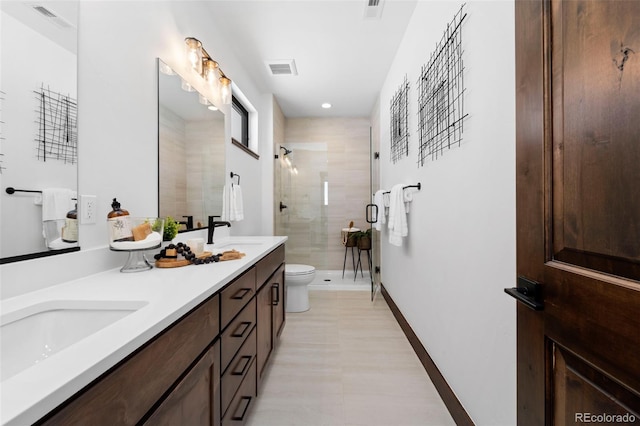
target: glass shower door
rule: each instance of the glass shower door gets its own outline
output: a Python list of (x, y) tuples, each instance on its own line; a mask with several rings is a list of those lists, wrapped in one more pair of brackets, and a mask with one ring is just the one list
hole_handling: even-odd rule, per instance
[(327, 144), (314, 142), (290, 143), (280, 148), (276, 170), (276, 193), (275, 230), (277, 235), (287, 235), (286, 254), (287, 262), (293, 264), (304, 264), (313, 266), (317, 270), (327, 270), (328, 222), (328, 193)]
[[(376, 208), (370, 208), (371, 212), (368, 212), (367, 218), (372, 222), (369, 226), (371, 230), (371, 259), (372, 259), (370, 280), (371, 278), (371, 300), (373, 301), (375, 296), (380, 288), (380, 276), (379, 272), (380, 266), (380, 232), (376, 230), (374, 226), (375, 222), (379, 220), (384, 213), (383, 211), (376, 211)], [(370, 185), (371, 203), (374, 204), (374, 193), (380, 189), (379, 152), (379, 137), (374, 137), (375, 134), (372, 127), (370, 130)]]

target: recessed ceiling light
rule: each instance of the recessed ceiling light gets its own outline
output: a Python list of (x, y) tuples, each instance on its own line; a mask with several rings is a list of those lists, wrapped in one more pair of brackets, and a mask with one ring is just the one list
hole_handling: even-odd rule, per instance
[(208, 105), (208, 109), (212, 111), (216, 111), (219, 109), (215, 106), (213, 105), (210, 105), (209, 107)]
[(332, 107), (333, 106), (329, 103), (326, 102), (321, 105), (323, 107), (321, 108), (328, 109)]

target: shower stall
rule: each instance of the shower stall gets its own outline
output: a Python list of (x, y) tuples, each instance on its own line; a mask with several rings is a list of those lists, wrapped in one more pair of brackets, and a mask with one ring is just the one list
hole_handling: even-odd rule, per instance
[(287, 262), (312, 265), (318, 270), (329, 270), (328, 255), (329, 189), (327, 155), (327, 143), (291, 143), (280, 149), (279, 161), (276, 167), (276, 174), (279, 178), (279, 196), (275, 199), (279, 204), (276, 213), (276, 235), (288, 235), (287, 248)]
[(371, 131), (368, 119), (287, 119), (284, 142), (279, 146), (275, 167), (275, 235), (287, 235), (286, 252), (287, 263), (313, 265), (316, 271), (315, 285), (353, 286), (368, 290), (372, 284), (368, 261), (369, 255), (365, 250), (359, 253), (356, 247), (353, 252), (354, 260), (357, 264), (360, 253), (361, 266), (355, 275), (350, 247), (345, 254), (345, 247), (342, 243), (341, 231), (353, 221), (355, 227), (365, 231), (371, 226), (367, 221), (366, 206), (371, 203), (372, 179)]

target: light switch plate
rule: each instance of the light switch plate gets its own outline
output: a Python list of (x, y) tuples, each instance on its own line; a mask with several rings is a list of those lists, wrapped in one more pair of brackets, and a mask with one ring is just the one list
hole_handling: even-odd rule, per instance
[(80, 224), (96, 224), (97, 196), (93, 195), (81, 195), (80, 197), (81, 201), (80, 206)]

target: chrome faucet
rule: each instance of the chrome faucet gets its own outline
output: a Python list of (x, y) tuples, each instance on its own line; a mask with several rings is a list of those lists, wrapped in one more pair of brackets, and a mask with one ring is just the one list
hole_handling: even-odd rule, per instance
[(207, 244), (213, 244), (213, 237), (215, 228), (218, 227), (224, 226), (231, 227), (231, 226), (230, 222), (226, 221), (215, 221), (214, 219), (220, 216), (209, 216), (208, 219), (208, 237)]

